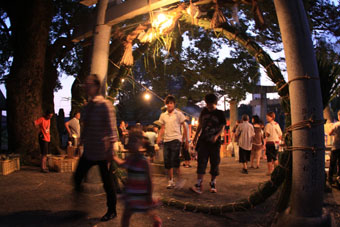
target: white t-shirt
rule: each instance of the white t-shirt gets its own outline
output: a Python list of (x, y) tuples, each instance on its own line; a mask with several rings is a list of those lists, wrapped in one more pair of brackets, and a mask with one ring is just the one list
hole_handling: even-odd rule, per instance
[[(282, 132), (280, 127), (278, 123), (274, 121), (271, 122), (266, 124), (266, 125), (264, 129), (267, 143), (268, 142), (279, 142), (280, 140), (281, 135), (282, 137)], [(269, 133), (269, 137), (268, 135)]]
[(154, 146), (155, 144), (156, 138), (157, 140), (157, 135), (156, 133), (151, 131), (147, 131), (146, 133), (145, 131), (145, 136), (147, 137), (149, 141), (151, 146)]
[(177, 140), (182, 141), (181, 125), (186, 119), (183, 113), (175, 109), (170, 113), (167, 111), (161, 114), (159, 120), (161, 124), (165, 126), (164, 133), (164, 142), (168, 142), (170, 141)]
[(75, 118), (73, 118), (68, 122), (69, 124), (69, 128), (71, 133), (71, 137), (73, 135), (76, 135), (79, 140), (80, 136), (80, 124), (78, 119), (74, 117)]

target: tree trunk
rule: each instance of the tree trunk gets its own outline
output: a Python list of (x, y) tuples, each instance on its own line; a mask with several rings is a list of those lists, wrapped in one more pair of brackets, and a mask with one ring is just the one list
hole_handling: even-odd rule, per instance
[(31, 1), (10, 1), (8, 14), (13, 28), (13, 44), (14, 50), (13, 59), (13, 63), (10, 70), (10, 75), (6, 81), (7, 99), (8, 108), (7, 111), (8, 135), (9, 139), (9, 149), (13, 152), (22, 154), (22, 158), (38, 154), (38, 132), (32, 122), (43, 114), (42, 103), (42, 92), (45, 57), (49, 28), (52, 16), (52, 12), (51, 1), (43, 0), (33, 0)]
[(84, 82), (86, 77), (89, 75), (90, 71), (91, 60), (92, 52), (92, 46), (88, 40), (85, 40), (83, 44), (83, 59), (80, 71), (78, 75), (75, 79), (72, 85), (71, 92), (72, 96), (71, 105), (71, 111), (70, 116), (71, 118), (74, 114), (74, 113), (81, 110), (87, 98), (84, 90), (80, 85)]
[[(298, 0), (274, 0), (277, 13), (284, 47), (286, 58), (289, 84), (289, 88), (291, 107), (292, 125), (301, 124), (302, 128), (292, 130), (293, 144), (293, 178), (290, 205), (284, 216), (283, 214), (279, 219), (277, 226), (319, 226), (327, 221), (323, 216), (322, 212), (324, 183), (324, 135), (322, 110), (323, 110), (321, 91), (317, 66), (307, 19), (302, 1)], [(302, 122), (312, 119), (318, 122), (310, 128)]]

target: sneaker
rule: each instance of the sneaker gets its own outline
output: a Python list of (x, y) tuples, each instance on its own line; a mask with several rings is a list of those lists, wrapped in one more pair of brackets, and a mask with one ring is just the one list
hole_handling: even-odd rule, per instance
[(212, 193), (217, 193), (216, 184), (214, 182), (210, 182), (210, 188), (211, 186), (210, 191)]
[(247, 169), (242, 169), (242, 173), (244, 174), (248, 174), (248, 173)]
[(198, 194), (202, 194), (202, 183), (201, 185), (195, 184), (196, 185), (190, 188), (193, 192), (194, 192)]
[(110, 220), (116, 217), (117, 215), (116, 211), (107, 211), (107, 212), (100, 220), (100, 221), (105, 222)]
[(175, 186), (175, 182), (173, 180), (169, 180), (168, 182), (167, 189), (173, 189)]

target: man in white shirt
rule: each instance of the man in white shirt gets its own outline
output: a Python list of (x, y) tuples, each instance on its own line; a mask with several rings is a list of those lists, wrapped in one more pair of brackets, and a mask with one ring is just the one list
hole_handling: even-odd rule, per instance
[[(165, 167), (168, 171), (168, 175), (169, 179), (167, 187), (169, 190), (175, 187), (173, 168), (177, 169), (178, 177), (180, 173), (180, 149), (182, 137), (181, 126), (183, 126), (185, 121), (186, 119), (183, 113), (176, 109), (175, 108), (175, 97), (169, 94), (165, 99), (165, 103), (167, 107), (167, 111), (161, 114), (159, 120), (161, 127), (158, 136), (157, 140), (157, 144), (159, 144), (163, 138), (164, 144), (164, 163)], [(189, 138), (186, 138), (185, 145), (188, 150), (189, 147)], [(187, 135), (185, 126), (183, 128), (184, 134)], [(176, 187), (180, 187), (180, 185), (176, 185)]]
[(243, 115), (242, 116), (242, 123), (240, 123), (236, 130), (236, 136), (240, 139), (238, 140), (239, 148), (239, 161), (243, 166), (242, 173), (247, 174), (248, 174), (247, 166), (247, 162), (251, 161), (250, 160), (250, 156), (252, 147), (252, 139), (254, 135), (255, 135), (253, 126), (249, 122), (249, 116), (245, 114)]
[[(80, 112), (76, 112), (73, 118), (72, 119), (65, 123), (65, 127), (68, 133), (69, 141), (73, 141), (72, 142), (74, 146), (78, 146), (78, 145), (80, 141), (80, 121), (79, 123), (80, 117), (81, 117)], [(77, 141), (76, 143), (75, 145), (75, 141)]]
[(268, 168), (268, 172), (267, 175), (271, 174), (275, 166), (279, 165), (278, 164), (277, 155), (278, 157), (278, 149), (280, 141), (282, 137), (282, 133), (281, 129), (279, 125), (275, 120), (275, 113), (273, 112), (268, 112), (266, 115), (266, 119), (268, 123), (266, 125), (264, 129), (266, 140), (266, 152)]

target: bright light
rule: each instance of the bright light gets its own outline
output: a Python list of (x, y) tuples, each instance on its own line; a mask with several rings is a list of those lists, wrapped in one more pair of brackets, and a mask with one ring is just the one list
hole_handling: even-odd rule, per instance
[(121, 79), (121, 82), (124, 83), (125, 79), (123, 79), (125, 78)]
[(149, 93), (146, 92), (144, 95), (144, 99), (146, 100), (150, 100), (151, 97)]
[(166, 14), (159, 14), (154, 20), (152, 23), (152, 27), (158, 29), (161, 34), (163, 31), (171, 26), (173, 22), (173, 16)]

